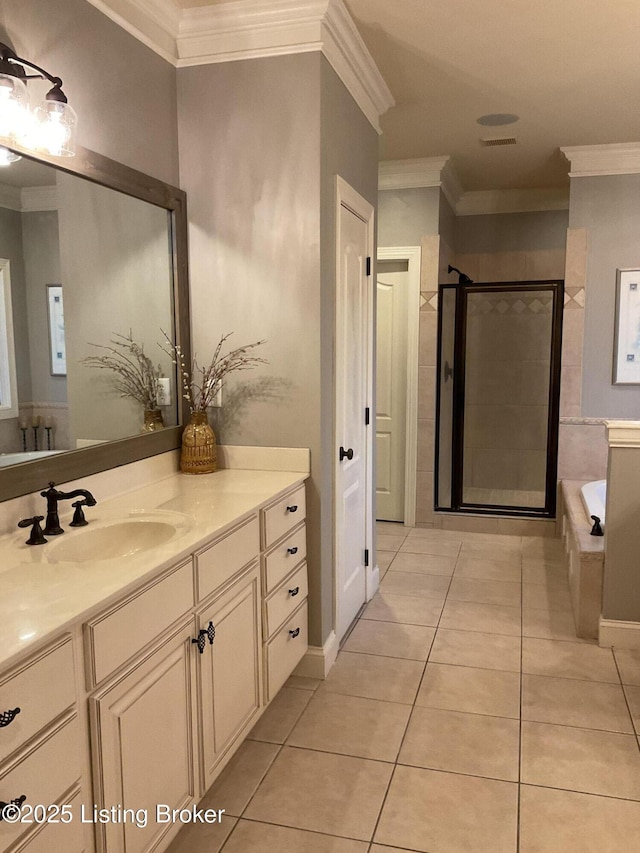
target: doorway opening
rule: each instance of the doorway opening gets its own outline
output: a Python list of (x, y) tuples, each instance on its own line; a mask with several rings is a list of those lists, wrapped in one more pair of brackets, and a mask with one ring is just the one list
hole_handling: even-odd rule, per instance
[(563, 281), (536, 281), (532, 282), (440, 285), (439, 294), (435, 488), (435, 510), (537, 517), (555, 517), (563, 298)]

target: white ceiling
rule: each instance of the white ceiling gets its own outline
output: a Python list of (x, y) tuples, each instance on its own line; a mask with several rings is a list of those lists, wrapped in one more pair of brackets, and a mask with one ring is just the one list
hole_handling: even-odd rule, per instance
[[(381, 160), (392, 160), (449, 155), (464, 190), (558, 187), (567, 185), (568, 165), (558, 147), (640, 141), (640, 0), (411, 0), (344, 0), (362, 37), (397, 103), (382, 117)], [(516, 113), (521, 120), (503, 128), (480, 127), (475, 119), (487, 113)], [(480, 137), (516, 135), (516, 146), (483, 148)], [(172, 0), (180, 8), (217, 5), (223, 0)]]

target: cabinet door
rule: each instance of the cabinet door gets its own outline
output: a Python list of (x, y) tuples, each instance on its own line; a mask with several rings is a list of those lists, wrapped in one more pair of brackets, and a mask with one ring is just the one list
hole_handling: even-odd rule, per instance
[(256, 565), (245, 574), (222, 596), (200, 613), (200, 628), (206, 629), (211, 621), (215, 628), (215, 637), (212, 647), (208, 642), (202, 655), (198, 655), (201, 668), (203, 741), (203, 789), (208, 788), (213, 780), (216, 767), (233, 743), (247, 731), (259, 711), (261, 690), (260, 650), (261, 640), (260, 587), (259, 570)]
[[(195, 795), (193, 704), (192, 700), (193, 628), (190, 622), (127, 673), (90, 699), (96, 803), (99, 808), (111, 809), (115, 807), (134, 810), (122, 821), (96, 825), (98, 850), (110, 853), (144, 853), (155, 849), (163, 835), (177, 829), (173, 824), (156, 822), (156, 805), (161, 804), (177, 809), (191, 805)], [(139, 825), (146, 814), (146, 826)]]

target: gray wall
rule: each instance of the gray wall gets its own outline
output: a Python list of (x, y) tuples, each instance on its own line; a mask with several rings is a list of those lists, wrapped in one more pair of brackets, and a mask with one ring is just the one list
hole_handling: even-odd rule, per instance
[(10, 267), (16, 362), (18, 400), (32, 400), (31, 375), (29, 357), (29, 333), (27, 319), (27, 297), (25, 279), (22, 226), (22, 214), (16, 211), (0, 208), (0, 258), (10, 260)]
[(616, 269), (621, 268), (640, 268), (640, 174), (577, 178), (571, 180), (571, 228), (587, 228), (587, 275), (583, 357), (582, 410), (583, 416), (631, 418), (637, 419), (640, 412), (640, 386), (613, 386), (612, 380), (616, 287)]
[(420, 245), (424, 235), (435, 235), (439, 234), (440, 191), (438, 187), (382, 190), (378, 196), (379, 213), (378, 218), (378, 246), (397, 246)]
[(2, 0), (0, 7), (0, 41), (10, 41), (16, 52), (64, 79), (64, 90), (79, 116), (78, 142), (86, 147), (173, 184), (178, 181), (178, 157), (176, 111), (176, 75), (173, 67), (84, 0)]
[(546, 211), (540, 212), (461, 216), (455, 219), (455, 248), (457, 253), (519, 252), (558, 249), (564, 250), (565, 246), (569, 215), (568, 211)]

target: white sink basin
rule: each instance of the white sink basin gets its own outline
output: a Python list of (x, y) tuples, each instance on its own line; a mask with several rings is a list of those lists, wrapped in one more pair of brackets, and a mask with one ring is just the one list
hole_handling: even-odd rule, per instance
[(47, 556), (50, 562), (62, 562), (83, 563), (126, 558), (157, 547), (184, 533), (189, 526), (185, 517), (177, 513), (173, 519), (169, 513), (163, 513), (156, 516), (149, 514), (90, 525), (80, 530), (68, 529), (63, 536), (45, 546), (47, 550)]

